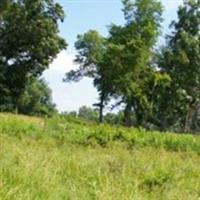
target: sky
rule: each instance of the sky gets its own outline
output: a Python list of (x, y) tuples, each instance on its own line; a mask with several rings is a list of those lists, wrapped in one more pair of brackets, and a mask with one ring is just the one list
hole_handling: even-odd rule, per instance
[[(93, 86), (91, 79), (85, 78), (78, 83), (64, 83), (63, 80), (65, 73), (69, 71), (78, 67), (73, 63), (76, 53), (74, 46), (76, 39), (78, 34), (83, 34), (89, 30), (94, 29), (98, 31), (105, 36), (107, 35), (107, 27), (112, 23), (119, 24), (119, 25), (124, 23), (121, 0), (57, 0), (63, 7), (66, 14), (66, 18), (64, 22), (59, 24), (60, 31), (60, 35), (67, 41), (68, 45), (67, 50), (60, 52), (57, 57), (49, 67), (49, 69), (44, 72), (43, 76), (48, 82), (49, 86), (52, 90), (53, 100), (56, 104), (57, 108), (60, 112), (65, 111), (69, 111), (78, 110), (82, 105), (91, 106), (98, 101), (98, 95), (95, 88)], [(161, 37), (159, 43), (164, 43), (164, 36), (171, 32), (168, 28), (171, 21), (176, 19), (176, 13), (178, 6), (182, 4), (182, 0), (161, 0), (164, 7), (164, 11), (163, 16), (164, 20), (162, 25), (163, 27), (163, 32)]]

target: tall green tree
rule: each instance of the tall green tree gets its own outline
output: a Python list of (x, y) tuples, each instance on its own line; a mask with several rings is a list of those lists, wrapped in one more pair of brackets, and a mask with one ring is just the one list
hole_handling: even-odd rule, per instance
[(104, 38), (95, 31), (90, 31), (82, 36), (79, 36), (75, 45), (78, 52), (77, 58), (75, 61), (81, 66), (78, 70), (69, 72), (66, 77), (66, 81), (73, 80), (79, 80), (79, 78), (85, 76), (93, 78), (94, 84), (98, 89), (100, 98), (99, 106), (100, 114), (99, 114), (101, 122), (104, 104), (110, 97), (121, 97), (121, 102), (124, 102), (126, 106), (125, 111), (125, 120), (127, 125), (130, 123), (129, 120), (132, 109), (137, 114), (138, 124), (142, 123), (144, 112), (149, 113), (145, 110), (150, 110), (150, 103), (147, 95), (146, 94), (153, 82), (154, 87), (158, 78), (162, 78), (160, 75), (156, 76), (155, 70), (151, 68), (149, 64), (151, 60), (152, 52), (158, 36), (161, 20), (162, 6), (157, 0), (137, 0), (133, 1), (127, 0), (123, 1), (124, 8), (123, 8), (126, 24), (122, 26), (111, 25), (109, 32), (110, 34), (108, 38)]
[(67, 47), (64, 39), (59, 36), (58, 22), (64, 20), (64, 12), (61, 6), (53, 0), (4, 0), (0, 5), (0, 9), (2, 9), (0, 20), (0, 97), (1, 95), (0, 104), (5, 104), (8, 98), (11, 100), (11, 104), (18, 108), (18, 101), (23, 93), (28, 80), (32, 77), (39, 77), (44, 70), (48, 68), (49, 65), (59, 52), (59, 51)]
[(77, 51), (77, 55), (75, 61), (79, 66), (78, 70), (73, 70), (67, 73), (65, 79), (63, 80), (67, 82), (74, 81), (79, 81), (81, 78), (86, 77), (92, 78), (93, 80), (94, 85), (97, 89), (99, 93), (99, 103), (95, 104), (99, 109), (99, 121), (102, 122), (103, 118), (103, 109), (105, 105), (106, 101), (108, 97), (108, 83), (107, 74), (105, 73), (105, 69), (104, 56), (106, 52), (106, 38), (102, 37), (98, 32), (94, 30), (89, 31), (83, 35), (78, 35), (77, 41), (75, 45)]
[(200, 101), (200, 0), (186, 0), (183, 5), (179, 7), (178, 12), (178, 20), (173, 22), (171, 26), (173, 28), (173, 32), (168, 38), (168, 45), (163, 50), (160, 61), (160, 67), (169, 74), (172, 80), (171, 85), (168, 89), (163, 96), (162, 102), (166, 105), (162, 107), (163, 113), (163, 117), (166, 124), (165, 126), (172, 126), (178, 122), (178, 126), (182, 129), (186, 131), (191, 131), (194, 127), (195, 114), (198, 108)]
[(137, 120), (137, 125), (142, 125), (144, 121), (150, 118), (152, 111), (153, 97), (156, 93), (155, 92), (156, 87), (164, 82), (168, 79), (166, 75), (162, 76), (151, 64), (154, 47), (160, 32), (160, 25), (162, 21), (162, 7), (160, 2), (156, 0), (137, 0), (133, 1), (129, 0), (123, 0), (124, 9), (123, 9), (126, 22), (125, 26), (120, 26), (112, 25), (110, 28), (110, 35), (108, 41), (107, 60), (110, 61), (109, 67), (112, 74), (111, 81), (116, 94), (121, 97), (122, 101), (125, 105), (124, 113), (125, 117), (125, 125), (131, 125), (131, 116), (134, 112)]

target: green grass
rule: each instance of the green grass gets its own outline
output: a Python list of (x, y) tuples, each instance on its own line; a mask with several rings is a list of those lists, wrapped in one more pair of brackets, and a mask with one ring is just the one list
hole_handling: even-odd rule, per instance
[(91, 200), (155, 200), (196, 200), (200, 199), (200, 139), (198, 136), (186, 135), (178, 135), (170, 133), (147, 132), (144, 130), (130, 129), (126, 129), (122, 127), (113, 127), (106, 125), (98, 125), (74, 119), (69, 119), (56, 117), (51, 119), (43, 119), (7, 114), (0, 114), (0, 200)]

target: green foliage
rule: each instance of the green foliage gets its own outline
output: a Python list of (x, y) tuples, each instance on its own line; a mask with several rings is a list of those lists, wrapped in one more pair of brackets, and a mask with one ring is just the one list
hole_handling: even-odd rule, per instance
[(48, 119), (42, 119), (23, 117), (18, 116), (1, 114), (0, 117), (0, 132), (6, 134), (10, 135), (15, 136), (15, 133), (20, 133), (26, 137), (31, 137), (35, 134), (42, 137), (57, 138), (59, 142), (63, 143), (74, 142), (79, 144), (86, 145), (92, 145), (94, 141), (97, 144), (105, 146), (109, 146), (109, 144), (115, 141), (119, 141), (123, 142), (128, 149), (144, 147), (151, 147), (168, 150), (175, 151), (183, 151), (194, 152), (200, 155), (200, 140), (197, 136), (182, 134), (173, 134), (168, 132), (164, 133), (157, 132), (153, 131), (147, 131), (144, 129), (139, 129), (119, 127), (111, 126), (107, 124), (98, 125), (95, 123), (90, 121), (90, 122), (68, 116), (61, 116), (57, 115), (52, 118)]
[[(177, 14), (179, 19), (171, 24), (172, 33), (167, 38), (167, 44), (157, 56), (155, 50), (156, 43), (161, 31), (162, 13), (163, 9), (160, 1), (156, 0), (122, 0), (125, 24), (120, 26), (113, 24), (109, 26), (109, 34), (106, 38), (101, 36), (97, 31), (91, 30), (83, 35), (79, 35), (75, 46), (78, 52), (75, 60), (80, 66), (78, 70), (70, 72), (66, 74), (66, 81), (78, 81), (84, 76), (92, 78), (99, 93), (99, 103), (95, 104), (99, 109), (99, 121), (103, 122), (103, 109), (110, 100), (117, 99), (118, 103), (115, 105), (123, 105), (124, 113), (124, 118), (123, 123), (128, 126), (140, 126), (151, 129), (182, 131), (199, 131), (200, 117), (200, 85), (199, 67), (200, 61), (199, 33), (200, 21), (200, 0), (186, 0), (183, 5), (179, 7)], [(117, 120), (113, 114), (108, 114), (105, 118), (104, 122), (115, 123)], [(121, 118), (119, 122), (121, 125)]]
[(55, 105), (52, 101), (52, 92), (50, 88), (48, 86), (44, 79), (38, 79), (40, 80), (34, 79), (32, 80), (31, 80), (29, 84), (26, 86), (24, 94), (21, 97), (18, 104), (18, 112), (23, 114), (32, 115), (43, 115), (50, 116), (56, 113)]
[(104, 122), (109, 124), (113, 124), (114, 126), (114, 124), (118, 125), (116, 124), (121, 125), (123, 125), (123, 121), (124, 115), (122, 111), (117, 112), (119, 113), (106, 113), (104, 117)]
[(0, 97), (1, 95), (0, 105), (5, 105), (8, 100), (17, 107), (19, 98), (23, 93), (26, 86), (30, 78), (40, 76), (43, 71), (48, 68), (49, 65), (60, 51), (67, 47), (64, 39), (59, 36), (58, 23), (59, 21), (63, 21), (64, 17), (64, 11), (60, 5), (52, 0), (38, 0), (34, 1), (28, 0), (9, 0), (2, 4), (6, 8), (0, 17), (0, 90)]
[(78, 81), (82, 78), (84, 77), (88, 77), (93, 79), (94, 85), (97, 89), (99, 93), (99, 97), (100, 101), (99, 103), (95, 104), (99, 109), (99, 121), (102, 122), (103, 118), (103, 110), (106, 99), (107, 101), (108, 95), (108, 89), (109, 85), (108, 83), (108, 79), (105, 79), (105, 76), (108, 77), (108, 74), (105, 73), (104, 68), (105, 66), (103, 62), (105, 53), (106, 51), (106, 39), (100, 35), (97, 31), (93, 30), (91, 30), (89, 31), (83, 35), (78, 35), (76, 44), (75, 45), (76, 48), (78, 53), (77, 53), (75, 61), (75, 62), (80, 65), (78, 70), (72, 70), (66, 74), (66, 76), (64, 80), (65, 82)]
[[(200, 0), (185, 0), (182, 6), (177, 11), (178, 19), (171, 24), (172, 33), (167, 36), (167, 43), (157, 55), (154, 50), (161, 31), (162, 13), (163, 9), (160, 0), (122, 0), (125, 23), (120, 26), (113, 24), (109, 26), (107, 37), (103, 37), (96, 30), (90, 30), (82, 35), (78, 35), (75, 45), (77, 52), (75, 61), (80, 67), (76, 70), (72, 70), (66, 74), (64, 82), (77, 81), (84, 77), (92, 78), (93, 82), (99, 93), (99, 101), (93, 105), (98, 109), (84, 107), (80, 108), (79, 113), (63, 113), (64, 118), (79, 117), (86, 120), (97, 121), (97, 111), (99, 112), (98, 121), (113, 124), (124, 124), (128, 126), (143, 127), (148, 129), (181, 131), (188, 132), (196, 132), (200, 130), (200, 45)], [(66, 48), (67, 44), (59, 35), (58, 23), (64, 21), (64, 12), (61, 6), (53, 0), (1, 0), (0, 7), (0, 111), (14, 111), (31, 115), (51, 115), (56, 112), (55, 106), (52, 102), (50, 90), (44, 81), (38, 79), (42, 73), (46, 69), (60, 51)], [(104, 107), (112, 100), (117, 100), (116, 106), (123, 106), (123, 111), (118, 114), (106, 113), (103, 120)], [(107, 136), (95, 136), (91, 138), (105, 145)], [(113, 136), (113, 138), (125, 138), (123, 134)], [(132, 138), (130, 143), (134, 143), (138, 139)], [(154, 142), (154, 137), (149, 140)], [(103, 134), (108, 133), (104, 129)]]
[(62, 112), (61, 115), (61, 116), (68, 117), (76, 118), (77, 116), (77, 112), (75, 111), (69, 111), (71, 112), (64, 111), (66, 112)]
[[(154, 97), (156, 95), (155, 89), (157, 86), (158, 77), (163, 77), (162, 74), (155, 70), (150, 63), (152, 59), (153, 49), (160, 32), (160, 24), (162, 20), (162, 7), (160, 2), (152, 0), (135, 1), (123, 0), (124, 7), (123, 11), (125, 16), (126, 22), (125, 26), (120, 26), (112, 25), (109, 31), (110, 35), (108, 39), (107, 61), (108, 61), (107, 65), (112, 73), (110, 80), (114, 89), (114, 94), (122, 98), (122, 101), (125, 105), (125, 110), (124, 112), (126, 125), (132, 125), (131, 118), (132, 113), (134, 113), (137, 120), (137, 125), (143, 125), (147, 120), (147, 123), (152, 114), (152, 109), (154, 102)], [(159, 84), (160, 86), (164, 85), (167, 80), (168, 79), (162, 78)]]
[(50, 119), (46, 119), (7, 114), (0, 114), (0, 182), (0, 199), (7, 200), (13, 199), (18, 200), (36, 199), (41, 200), (46, 199), (51, 200), (58, 199), (110, 199), (114, 199), (175, 200), (195, 200), (199, 199), (199, 183), (200, 173), (199, 164), (200, 160), (199, 156), (200, 142), (200, 138), (190, 135), (181, 135), (150, 132), (140, 129), (129, 129), (121, 127), (113, 127), (106, 125), (98, 125), (77, 119), (56, 116)]
[(83, 106), (79, 108), (78, 117), (86, 120), (95, 121), (97, 122), (98, 120), (98, 114), (96, 110), (95, 112), (95, 110), (91, 108), (86, 106)]
[[(98, 31), (91, 30), (83, 35), (79, 35), (75, 46), (78, 52), (75, 60), (80, 66), (78, 70), (67, 73), (65, 81), (79, 81), (83, 76), (93, 78), (95, 86), (99, 92), (99, 103), (95, 104), (99, 109), (99, 121), (103, 122), (103, 109), (106, 103), (112, 98), (121, 98), (123, 103), (127, 106), (124, 113), (125, 118), (129, 118), (130, 112), (134, 110), (138, 125), (142, 124), (144, 114), (151, 112), (153, 103), (152, 98), (153, 94), (148, 94), (149, 91), (153, 90), (159, 80), (155, 74), (159, 74), (149, 64), (152, 57), (152, 51), (159, 33), (160, 24), (162, 20), (161, 16), (162, 12), (162, 6), (157, 0), (147, 0), (141, 1), (137, 0), (133, 3), (128, 0), (123, 1), (124, 13), (126, 24), (122, 26), (111, 25), (109, 29), (109, 36), (105, 38), (99, 35)], [(159, 86), (164, 85), (167, 79), (163, 78), (159, 83)], [(132, 125), (127, 122), (126, 125)], [(162, 73), (158, 76), (161, 77)]]
[(94, 30), (89, 31), (83, 35), (78, 35), (77, 37), (77, 41), (75, 44), (75, 46), (78, 52), (75, 61), (77, 64), (81, 64), (79, 69), (75, 71), (73, 70), (66, 74), (66, 79), (64, 80), (68, 82), (73, 81), (78, 81), (85, 76), (88, 77), (93, 78), (97, 78), (99, 71), (99, 63), (102, 58), (102, 56), (104, 49), (104, 44), (105, 40), (104, 39), (98, 32)]
[(144, 179), (143, 183), (141, 184), (141, 188), (142, 187), (146, 190), (150, 192), (157, 189), (158, 188), (164, 187), (163, 188), (167, 185), (170, 185), (172, 181), (173, 177), (169, 172), (161, 171), (163, 170), (159, 169), (157, 170), (156, 170), (152, 173), (151, 174), (147, 174), (145, 178)]
[[(18, 103), (17, 112), (21, 114), (31, 115), (40, 116), (51, 116), (57, 112), (55, 104), (52, 101), (52, 92), (51, 90), (44, 79), (41, 79), (31, 78), (28, 82), (25, 88), (23, 93), (18, 100)], [(7, 99), (9, 100), (0, 106), (1, 110), (5, 112), (5, 111), (16, 112), (15, 107), (16, 106), (8, 97)]]
[(161, 97), (159, 110), (163, 113), (161, 118), (165, 121), (165, 126), (170, 126), (175, 124), (176, 122), (180, 129), (187, 131), (194, 130), (198, 130), (198, 126), (195, 127), (195, 120), (197, 120), (197, 112), (199, 105), (199, 89), (200, 91), (199, 84), (200, 80), (199, 71), (200, 57), (199, 55), (200, 49), (199, 45), (200, 41), (200, 2), (197, 0), (192, 1), (188, 0), (183, 2), (185, 3), (179, 8), (178, 13), (178, 20), (173, 22), (171, 26), (172, 26), (174, 30), (172, 34), (168, 38), (168, 45), (164, 48), (161, 56), (159, 62), (160, 68), (169, 74), (172, 80), (170, 86)]

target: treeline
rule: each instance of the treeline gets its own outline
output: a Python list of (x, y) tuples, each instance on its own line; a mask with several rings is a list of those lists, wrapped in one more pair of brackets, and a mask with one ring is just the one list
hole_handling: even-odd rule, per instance
[(66, 48), (67, 45), (64, 39), (59, 36), (58, 22), (64, 20), (64, 12), (61, 6), (53, 0), (1, 0), (0, 3), (0, 111), (6, 111), (17, 112), (27, 114), (42, 115), (40, 114), (50, 115), (56, 111), (55, 106), (52, 102), (51, 96), (51, 92), (45, 81), (40, 78), (44, 70), (48, 68), (49, 65), (60, 51)]
[(93, 79), (94, 85), (97, 89), (99, 93), (99, 101), (95, 104), (99, 111), (99, 122), (104, 121), (103, 116), (103, 110), (108, 103), (114, 99), (116, 103), (113, 107), (123, 106), (124, 119), (123, 122), (126, 126), (131, 126), (154, 127), (161, 130), (171, 129), (177, 131), (199, 131), (200, 107), (200, 0), (185, 0), (183, 5), (179, 7), (177, 13), (178, 19), (170, 24), (171, 34), (166, 36), (166, 44), (161, 47), (157, 47), (158, 41), (162, 28), (162, 16), (163, 8), (159, 0), (123, 0), (123, 10), (125, 21), (125, 25), (119, 25), (111, 24), (108, 29), (108, 37), (101, 36), (96, 30), (90, 30), (86, 33), (78, 36), (75, 46), (77, 50), (75, 62), (80, 66), (78, 70), (73, 70), (66, 74), (65, 82), (78, 81), (83, 77), (89, 77)]
[[(61, 116), (66, 117), (79, 118), (84, 120), (98, 123), (99, 122), (99, 118), (98, 114), (99, 112), (97, 108), (94, 108), (96, 109), (86, 106), (81, 106), (78, 111), (74, 111), (66, 112), (68, 111), (60, 113)], [(119, 113), (108, 112), (105, 114), (104, 115), (104, 123), (107, 123), (113, 125), (122, 125), (124, 124), (123, 121), (124, 116), (122, 111), (117, 112)]]
[[(79, 70), (73, 70), (66, 74), (64, 82), (77, 81), (84, 77), (92, 78), (99, 95), (99, 102), (94, 103), (95, 121), (98, 117), (99, 122), (119, 123), (128, 126), (143, 127), (147, 128), (152, 127), (159, 130), (190, 131), (200, 131), (200, 5), (200, 0), (185, 0), (183, 5), (179, 7), (177, 13), (178, 19), (170, 24), (171, 33), (166, 36), (166, 44), (158, 48), (158, 41), (162, 31), (162, 19), (163, 8), (159, 0), (122, 0), (125, 23), (121, 25), (111, 24), (108, 29), (108, 36), (103, 37), (95, 30), (90, 30), (86, 33), (78, 36), (75, 45), (77, 52), (75, 61), (79, 66)], [(49, 115), (56, 113), (55, 105), (52, 103), (51, 92), (45, 81), (40, 78), (42, 74), (59, 52), (67, 47), (66, 41), (59, 34), (58, 23), (63, 21), (65, 16), (62, 6), (53, 0), (0, 0), (0, 111), (6, 111), (17, 112), (26, 114)], [(113, 108), (118, 107), (123, 109), (117, 114), (104, 114), (105, 107), (114, 100)]]

